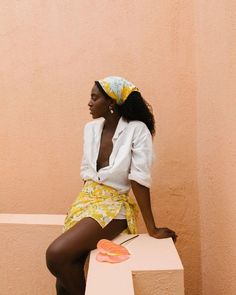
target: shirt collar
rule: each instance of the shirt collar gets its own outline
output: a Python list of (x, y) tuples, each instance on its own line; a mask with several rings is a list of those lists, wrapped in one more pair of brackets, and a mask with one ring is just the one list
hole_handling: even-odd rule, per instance
[(94, 131), (95, 131), (95, 136), (96, 138), (100, 138), (102, 130), (103, 130), (103, 128), (105, 120), (104, 118), (100, 118), (96, 119), (97, 122), (96, 123)]
[(116, 128), (116, 130), (113, 136), (113, 140), (117, 139), (119, 137), (120, 133), (122, 133), (125, 128), (127, 127), (128, 123), (127, 121), (126, 121), (121, 117), (119, 120), (118, 124)]
[[(116, 128), (115, 132), (112, 139), (115, 140), (116, 140), (126, 127), (127, 127), (128, 123), (129, 122), (125, 121), (121, 116), (120, 118)], [(100, 138), (102, 130), (103, 130), (104, 122), (105, 124), (105, 120), (104, 118), (100, 118), (96, 120), (98, 121), (97, 122), (96, 126), (95, 135), (96, 137)]]

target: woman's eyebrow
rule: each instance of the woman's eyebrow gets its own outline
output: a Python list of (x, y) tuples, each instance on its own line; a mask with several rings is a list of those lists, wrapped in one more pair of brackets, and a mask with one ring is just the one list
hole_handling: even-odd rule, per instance
[(100, 95), (96, 93), (91, 93), (91, 97), (95, 96), (93, 97), (96, 97)]

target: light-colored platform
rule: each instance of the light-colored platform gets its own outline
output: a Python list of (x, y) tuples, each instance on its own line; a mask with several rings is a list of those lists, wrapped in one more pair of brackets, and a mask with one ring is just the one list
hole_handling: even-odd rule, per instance
[[(142, 234), (137, 238), (125, 244), (131, 254), (130, 259), (119, 264), (115, 264), (99, 263), (95, 260), (96, 250), (91, 252), (87, 281), (86, 295), (160, 295), (184, 295), (183, 276), (183, 268), (177, 252), (171, 239), (158, 240), (150, 237), (146, 234)], [(0, 269), (1, 295), (55, 295), (55, 279), (49, 272), (46, 267), (45, 258), (45, 252), (48, 246), (57, 236), (61, 234), (64, 215), (28, 214), (0, 214), (0, 229), (1, 233), (0, 250), (1, 254), (0, 261)], [(114, 240), (119, 243), (127, 239), (127, 235), (121, 235)]]
[[(172, 239), (155, 239), (146, 234), (142, 234), (136, 238), (124, 244), (131, 254), (131, 257), (127, 260), (123, 262), (115, 264), (97, 262), (96, 259), (97, 250), (92, 251), (90, 257), (88, 274), (87, 279), (86, 295), (94, 295), (98, 294), (109, 295), (173, 295), (184, 295), (184, 278), (183, 267), (173, 242)], [(130, 235), (121, 235), (113, 241), (119, 243), (127, 239)]]
[(5, 214), (1, 213), (0, 216), (0, 224), (17, 224), (42, 225), (63, 225), (64, 220), (66, 215), (62, 215), (56, 214), (58, 215), (44, 214)]
[(49, 244), (62, 233), (62, 226), (65, 215), (31, 214), (0, 214), (0, 230), (1, 234), (0, 247), (0, 295), (55, 295), (55, 278), (48, 272), (46, 265), (45, 252)]

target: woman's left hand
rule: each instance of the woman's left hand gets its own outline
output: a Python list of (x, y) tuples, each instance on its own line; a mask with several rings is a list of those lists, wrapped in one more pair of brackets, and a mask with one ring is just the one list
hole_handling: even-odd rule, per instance
[(149, 235), (155, 238), (160, 239), (167, 238), (171, 237), (173, 240), (175, 244), (175, 241), (176, 243), (177, 237), (176, 233), (172, 230), (168, 228), (155, 228), (149, 232)]

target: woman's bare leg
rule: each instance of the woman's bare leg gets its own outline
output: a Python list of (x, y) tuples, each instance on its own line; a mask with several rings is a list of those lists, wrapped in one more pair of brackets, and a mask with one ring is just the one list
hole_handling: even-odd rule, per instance
[(93, 218), (84, 218), (74, 226), (55, 240), (48, 248), (46, 254), (47, 266), (50, 271), (57, 279), (57, 295), (84, 295), (85, 290), (84, 265), (86, 257), (91, 250), (95, 249), (98, 241), (103, 238), (110, 240), (114, 238), (126, 228), (127, 228), (127, 224), (126, 220), (113, 220), (103, 229)]
[(60, 279), (57, 278), (56, 281), (56, 289), (57, 295), (69, 295), (69, 294), (65, 289), (60, 280)]

